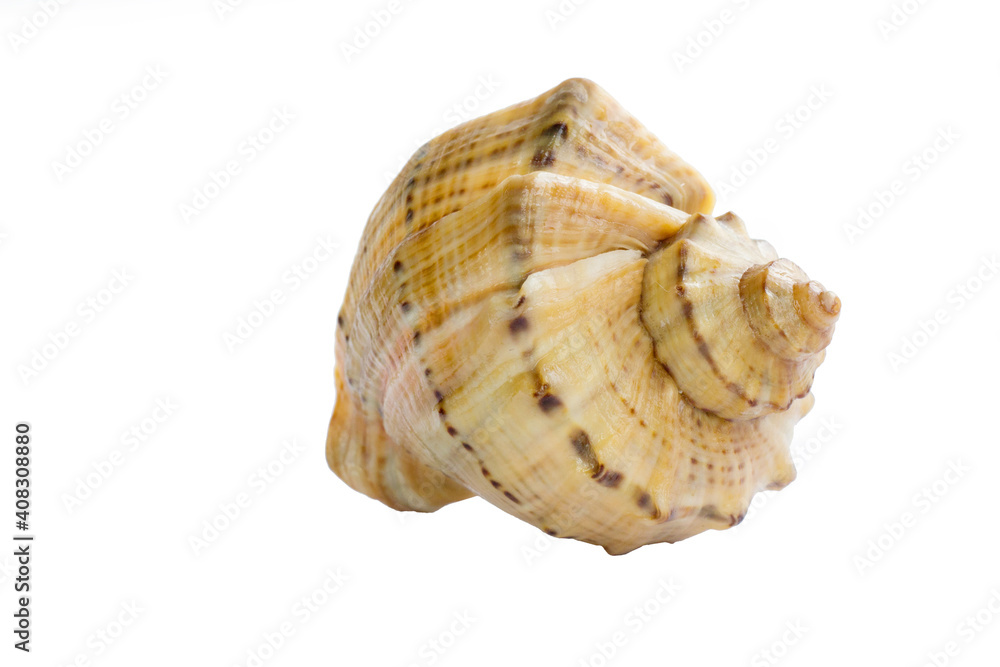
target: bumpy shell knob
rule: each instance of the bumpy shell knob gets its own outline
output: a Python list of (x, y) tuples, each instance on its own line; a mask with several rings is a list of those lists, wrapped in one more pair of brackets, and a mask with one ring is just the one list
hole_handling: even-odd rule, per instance
[(744, 420), (787, 409), (792, 401), (809, 393), (815, 370), (824, 359), (824, 348), (829, 344), (840, 309), (840, 300), (789, 260), (779, 259), (768, 243), (750, 239), (741, 220), (731, 213), (716, 219), (701, 215), (693, 216), (676, 237), (655, 252), (646, 267), (642, 300), (643, 320), (654, 341), (656, 357), (669, 371), (689, 402), (728, 420)]

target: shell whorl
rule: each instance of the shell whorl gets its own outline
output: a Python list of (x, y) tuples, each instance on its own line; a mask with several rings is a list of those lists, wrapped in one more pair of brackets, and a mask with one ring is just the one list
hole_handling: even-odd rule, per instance
[(739, 282), (739, 292), (748, 324), (759, 339), (778, 357), (792, 361), (803, 361), (823, 350), (831, 341), (835, 322), (839, 317), (840, 299), (816, 281), (811, 281), (799, 267), (787, 259), (780, 259), (752, 266), (745, 271)]
[(674, 239), (653, 253), (647, 266), (642, 299), (643, 320), (654, 341), (656, 358), (667, 368), (688, 400), (698, 407), (729, 420), (752, 419), (788, 408), (792, 401), (806, 395), (832, 336), (841, 305), (838, 297), (807, 276), (795, 263), (778, 257), (768, 243), (750, 239), (740, 218), (730, 213), (715, 219), (699, 214), (692, 217)]

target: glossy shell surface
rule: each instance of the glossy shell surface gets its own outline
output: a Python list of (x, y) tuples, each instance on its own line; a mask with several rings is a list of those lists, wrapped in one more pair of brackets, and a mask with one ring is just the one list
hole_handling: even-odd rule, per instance
[(731, 214), (712, 219), (713, 196), (707, 182), (592, 82), (574, 78), (537, 98), (456, 127), (428, 143), (415, 154), (375, 207), (361, 241), (337, 323), (336, 403), (327, 440), (328, 464), (350, 486), (397, 509), (427, 511), (475, 495), (555, 536), (589, 541), (617, 554), (654, 542), (681, 540), (709, 528), (727, 528), (742, 520), (754, 492), (783, 487), (796, 476), (788, 450), (793, 426), (813, 405), (809, 389), (839, 313), (840, 300), (762, 242), (750, 239), (741, 220)]

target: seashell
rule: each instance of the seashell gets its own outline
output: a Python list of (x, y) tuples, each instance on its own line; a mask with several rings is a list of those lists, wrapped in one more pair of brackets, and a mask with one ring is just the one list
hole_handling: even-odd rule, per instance
[(709, 217), (714, 200), (707, 182), (592, 82), (573, 78), (537, 98), (466, 123), (430, 141), (415, 154), (377, 204), (364, 231), (338, 321), (336, 344), (336, 401), (327, 442), (328, 465), (350, 486), (398, 510), (431, 511), (474, 494), (553, 535), (595, 543), (614, 554), (740, 523), (755, 492), (785, 487), (796, 475), (788, 449), (793, 426), (813, 404), (810, 388), (839, 314), (840, 301), (765, 243), (751, 239), (737, 216)]

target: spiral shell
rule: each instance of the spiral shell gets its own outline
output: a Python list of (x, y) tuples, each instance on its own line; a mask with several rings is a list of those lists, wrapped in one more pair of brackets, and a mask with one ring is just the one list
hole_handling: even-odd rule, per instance
[(350, 486), (399, 510), (431, 511), (474, 494), (551, 534), (598, 544), (617, 555), (653, 542), (676, 541), (710, 528), (725, 528), (740, 522), (755, 492), (788, 484), (796, 475), (788, 450), (793, 425), (812, 407), (810, 387), (839, 313), (840, 301), (765, 243), (750, 239), (735, 215), (708, 218), (714, 200), (707, 182), (594, 84), (575, 78), (532, 100), (461, 125), (420, 148), (380, 200), (364, 232), (338, 322), (335, 372), (337, 397), (327, 442), (328, 463)]

